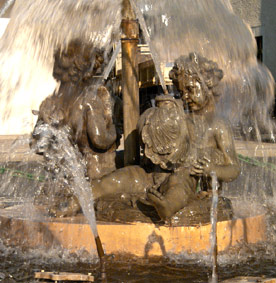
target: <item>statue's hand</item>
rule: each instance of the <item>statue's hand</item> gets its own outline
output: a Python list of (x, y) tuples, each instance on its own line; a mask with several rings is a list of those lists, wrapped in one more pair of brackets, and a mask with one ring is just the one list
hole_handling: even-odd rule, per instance
[(191, 175), (200, 176), (205, 176), (209, 177), (211, 172), (214, 171), (214, 166), (208, 158), (204, 157), (202, 159), (198, 159), (191, 167), (190, 172)]
[(147, 192), (147, 195), (151, 194), (158, 198), (158, 199), (162, 200), (164, 199), (164, 195), (156, 190), (155, 188), (149, 188)]

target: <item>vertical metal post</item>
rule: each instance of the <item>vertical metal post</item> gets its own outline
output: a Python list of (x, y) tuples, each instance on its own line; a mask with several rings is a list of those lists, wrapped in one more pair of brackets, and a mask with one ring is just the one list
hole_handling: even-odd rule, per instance
[(140, 155), (138, 133), (136, 128), (139, 117), (139, 84), (137, 55), (139, 34), (139, 25), (131, 6), (129, 0), (123, 0), (122, 17), (122, 36), (121, 40), (122, 48), (122, 82), (123, 104), (124, 130), (124, 162), (125, 166), (128, 165), (138, 164)]
[(106, 282), (107, 282), (105, 266), (105, 256), (101, 241), (99, 236), (96, 236), (95, 239), (97, 250), (100, 261), (100, 266), (101, 278), (101, 282), (105, 283)]

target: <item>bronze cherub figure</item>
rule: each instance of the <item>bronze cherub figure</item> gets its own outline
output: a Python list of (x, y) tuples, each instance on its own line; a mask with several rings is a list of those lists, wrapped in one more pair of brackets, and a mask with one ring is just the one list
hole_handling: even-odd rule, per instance
[[(232, 131), (229, 122), (217, 116), (215, 110), (215, 102), (219, 95), (219, 83), (223, 76), (223, 72), (218, 67), (216, 63), (192, 52), (189, 56), (182, 56), (176, 60), (173, 68), (170, 73), (170, 77), (180, 93), (184, 108), (186, 112), (183, 124), (188, 129), (189, 143), (189, 148), (186, 154), (182, 158), (184, 160), (182, 164), (177, 166), (165, 181), (161, 184), (159, 188), (152, 188), (148, 190), (147, 197), (148, 201), (155, 207), (159, 215), (163, 219), (168, 219), (175, 213), (187, 205), (195, 196), (197, 185), (200, 183), (204, 190), (210, 189), (211, 173), (214, 172), (220, 182), (229, 182), (237, 178), (240, 172), (240, 167), (235, 150)], [(186, 144), (186, 139), (182, 141)]]

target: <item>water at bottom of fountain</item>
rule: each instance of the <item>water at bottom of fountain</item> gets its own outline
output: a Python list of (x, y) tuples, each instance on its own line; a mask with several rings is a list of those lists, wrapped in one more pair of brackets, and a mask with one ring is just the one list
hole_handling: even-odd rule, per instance
[[(210, 264), (208, 255), (182, 254), (177, 256), (170, 253), (167, 257), (159, 257), (141, 258), (128, 255), (120, 255), (115, 254), (107, 256), (107, 262), (106, 269), (108, 282), (202, 282), (207, 283), (211, 275), (212, 268)], [(95, 278), (95, 282), (98, 282), (100, 276), (99, 267), (99, 263), (97, 257), (91, 258), (91, 256), (84, 252), (77, 254), (69, 254), (64, 251), (58, 250), (43, 251), (38, 249), (28, 252), (13, 248), (6, 248), (1, 243), (0, 248), (1, 253), (0, 258), (0, 282), (35, 282), (34, 273), (43, 270), (47, 271), (66, 272), (76, 272), (84, 274), (91, 273)], [(219, 282), (240, 276), (246, 276), (268, 278), (276, 278), (276, 262), (275, 257), (271, 251), (275, 250), (276, 244), (271, 244), (245, 245), (241, 245), (219, 254), (218, 257), (219, 262), (218, 269)]]

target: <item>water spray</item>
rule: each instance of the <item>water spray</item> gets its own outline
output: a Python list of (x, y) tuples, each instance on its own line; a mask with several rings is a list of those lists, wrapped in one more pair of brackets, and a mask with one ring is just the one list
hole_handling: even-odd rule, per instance
[(218, 186), (217, 177), (215, 172), (211, 172), (212, 184), (212, 200), (210, 217), (211, 225), (212, 225), (211, 230), (210, 237), (211, 247), (210, 256), (211, 254), (212, 268), (212, 276), (210, 282), (211, 283), (217, 283), (218, 281), (217, 268), (217, 215), (218, 195)]
[(157, 52), (155, 50), (151, 42), (150, 36), (144, 17), (142, 13), (136, 5), (134, 1), (132, 0), (130, 0), (130, 3), (138, 19), (146, 41), (150, 49), (152, 58), (153, 59), (156, 71), (159, 77), (160, 83), (164, 92), (165, 95), (169, 94), (166, 86), (165, 80), (162, 74), (160, 63)]
[(10, 6), (14, 4), (15, 0), (7, 0), (0, 11), (0, 17), (2, 17), (9, 8)]
[[(88, 221), (94, 236), (98, 254), (100, 261), (101, 282), (106, 282), (105, 261), (105, 255), (98, 232), (94, 207), (93, 193), (90, 184), (86, 178), (85, 173), (85, 163), (78, 149), (72, 145), (69, 139), (69, 128), (65, 127), (60, 129), (57, 129), (47, 124), (41, 124), (36, 127), (35, 132), (37, 134), (47, 132), (47, 140), (43, 140), (43, 144), (38, 144), (42, 141), (40, 139), (37, 143), (37, 148), (45, 148), (44, 156), (47, 156), (48, 167), (54, 169), (58, 177), (70, 176), (71, 180), (70, 185), (72, 191), (78, 199), (83, 212)], [(43, 146), (45, 141), (48, 145), (47, 147)]]

